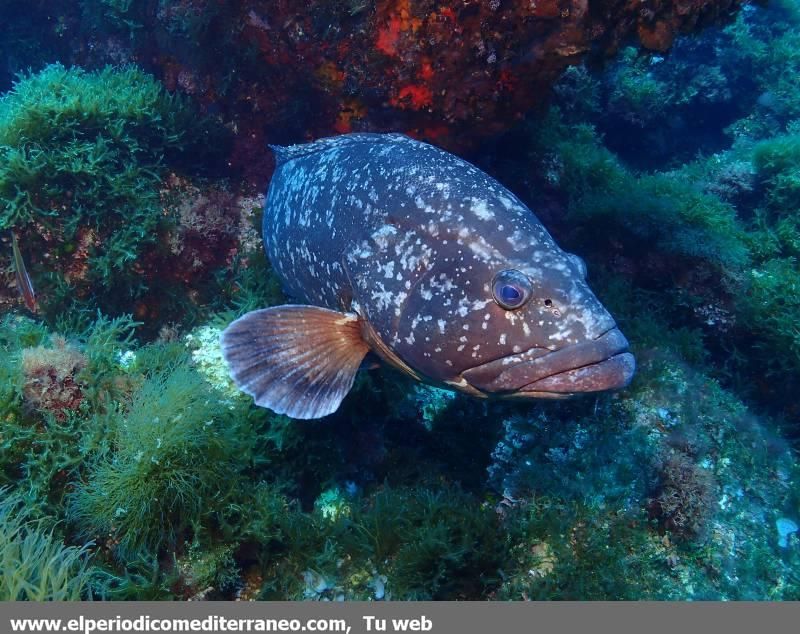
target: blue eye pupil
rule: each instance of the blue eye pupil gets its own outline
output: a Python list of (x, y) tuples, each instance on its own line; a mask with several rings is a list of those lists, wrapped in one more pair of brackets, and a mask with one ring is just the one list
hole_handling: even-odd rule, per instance
[(521, 298), (521, 294), (519, 290), (513, 286), (507, 285), (502, 287), (501, 292), (501, 296), (502, 300), (509, 303), (513, 303), (517, 301)]
[(507, 269), (499, 272), (494, 276), (492, 283), (492, 292), (495, 302), (501, 307), (506, 310), (514, 310), (518, 309), (526, 303), (532, 294), (532, 282), (523, 272), (512, 269)]

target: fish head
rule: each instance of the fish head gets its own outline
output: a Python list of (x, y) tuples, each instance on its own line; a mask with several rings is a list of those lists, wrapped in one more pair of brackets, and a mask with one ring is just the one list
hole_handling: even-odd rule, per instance
[(403, 301), (390, 343), (393, 352), (427, 381), (478, 396), (494, 396), (508, 398), (562, 398), (581, 393), (623, 388), (631, 381), (635, 367), (634, 356), (628, 352), (628, 343), (611, 316), (586, 283), (586, 266), (580, 257), (561, 250), (529, 211), (530, 218), (523, 244), (516, 249), (506, 234), (456, 228), (447, 239), (438, 234), (427, 269), (416, 280)]

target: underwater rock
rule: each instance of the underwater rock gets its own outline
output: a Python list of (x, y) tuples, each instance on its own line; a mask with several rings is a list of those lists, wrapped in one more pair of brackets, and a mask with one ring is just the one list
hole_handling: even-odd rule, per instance
[(666, 0), (644, 3), (606, 3), (595, 7), (586, 0), (522, 2), (465, 2), (422, 0), (337, 1), (321, 0), (302, 4), (261, 0), (235, 0), (224, 3), (197, 0), (175, 3), (114, 3), (91, 0), (76, 8), (69, 3), (51, 10), (64, 16), (60, 39), (67, 41), (77, 64), (92, 65), (148, 60), (171, 90), (179, 90), (237, 121), (242, 142), (233, 161), (248, 170), (256, 167), (245, 157), (267, 137), (281, 141), (357, 131), (401, 131), (458, 151), (511, 127), (526, 113), (545, 104), (551, 84), (569, 67), (590, 52), (601, 57), (614, 53), (622, 43), (636, 39), (644, 47), (665, 52), (677, 34), (693, 31), (737, 10), (740, 0)]
[[(44, 317), (51, 320), (81, 312), (115, 314), (131, 312), (155, 330), (163, 323), (185, 315), (189, 306), (202, 300), (220, 266), (227, 265), (244, 247), (242, 228), (256, 199), (230, 192), (224, 187), (195, 176), (214, 165), (212, 155), (226, 144), (219, 124), (203, 117), (184, 99), (168, 93), (155, 78), (134, 67), (108, 68), (94, 73), (53, 63), (39, 72), (21, 76), (12, 90), (0, 98), (0, 227), (4, 240), (12, 230)], [(8, 269), (0, 272), (0, 305), (18, 303), (19, 288), (12, 288)], [(219, 296), (219, 285), (209, 296)]]

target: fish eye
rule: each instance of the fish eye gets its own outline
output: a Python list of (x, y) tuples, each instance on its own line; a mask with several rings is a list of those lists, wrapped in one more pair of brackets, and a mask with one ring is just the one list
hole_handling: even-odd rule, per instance
[(532, 286), (529, 278), (523, 273), (517, 270), (509, 269), (498, 272), (495, 276), (492, 285), (493, 296), (496, 302), (503, 308), (507, 310), (512, 310), (520, 307), (526, 303), (531, 296)]

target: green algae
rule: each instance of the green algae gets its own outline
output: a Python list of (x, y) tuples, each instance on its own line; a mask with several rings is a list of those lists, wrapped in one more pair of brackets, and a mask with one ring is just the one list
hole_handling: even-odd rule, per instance
[(0, 601), (76, 601), (89, 597), (94, 572), (90, 566), (89, 546), (64, 546), (53, 527), (48, 528), (47, 522), (33, 518), (23, 496), (10, 494), (8, 488), (0, 488), (0, 569), (3, 573), (0, 577)]
[(769, 209), (778, 216), (792, 215), (800, 206), (800, 173), (797, 168), (800, 164), (800, 134), (786, 134), (762, 141), (753, 148), (753, 161), (758, 177), (761, 178), (766, 191), (765, 201)]
[(630, 172), (612, 152), (602, 145), (600, 138), (591, 125), (566, 125), (556, 110), (535, 131), (534, 147), (539, 148), (544, 172), (550, 186), (555, 186), (569, 197), (569, 215), (586, 235), (596, 235), (599, 229), (623, 239), (632, 252), (642, 248), (692, 260), (700, 260), (729, 275), (734, 275), (748, 263), (749, 255), (745, 241), (745, 232), (732, 206), (705, 192), (678, 174), (660, 173), (638, 175)]
[(96, 461), (89, 469), (85, 481), (69, 496), (68, 515), (83, 536), (98, 539), (107, 536), (113, 542), (115, 551), (121, 558), (130, 558), (143, 552), (157, 552), (162, 545), (172, 543), (184, 531), (199, 523), (227, 498), (235, 485), (241, 449), (238, 426), (231, 420), (227, 406), (214, 393), (209, 391), (203, 378), (184, 364), (164, 372), (148, 376), (132, 396), (111, 430), (113, 448), (109, 456)]
[(742, 309), (744, 315), (755, 331), (760, 333), (770, 343), (769, 368), (777, 374), (790, 367), (796, 371), (800, 366), (800, 277), (797, 258), (773, 258), (760, 266), (751, 270), (750, 275), (749, 293)]
[[(436, 409), (375, 376), (362, 385), (376, 398), (359, 400), (359, 415), (346, 411), (321, 425), (279, 419), (216, 386), (215, 359), (202, 328), (184, 341), (140, 344), (131, 337), (130, 322), (102, 319), (70, 339), (83, 356), (94, 360), (81, 370), (81, 385), (113, 386), (104, 397), (89, 398), (63, 421), (23, 408), (19, 396), (6, 403), (15, 418), (9, 428), (25, 451), (4, 453), (6, 481), (18, 488), (23, 469), (26, 481), (40, 484), (24, 489), (25, 505), (42, 518), (62, 518), (61, 530), (74, 541), (94, 540), (92, 578), (80, 591), (107, 598), (263, 598), (327, 599), (632, 598), (704, 598), (785, 597), (796, 591), (789, 575), (793, 554), (783, 561), (768, 525), (755, 519), (798, 503), (789, 496), (797, 468), (737, 399), (675, 356), (682, 338), (656, 319), (637, 326), (651, 335), (635, 343), (640, 369), (632, 389), (620, 395), (548, 406), (534, 414), (523, 406), (455, 399)], [(684, 487), (663, 468), (675, 451), (686, 457), (688, 469), (713, 474), (714, 482), (702, 506), (683, 506), (697, 530), (686, 534), (667, 514), (649, 515), (666, 482)], [(383, 436), (386, 464), (425, 460), (426, 468), (389, 474), (398, 485), (347, 479), (377, 468), (367, 461), (354, 473), (344, 451), (366, 424), (372, 444)], [(4, 344), (12, 360), (23, 345), (46, 346), (50, 336), (29, 320), (10, 320)], [(479, 443), (493, 467), (486, 476), (475, 477), (474, 432), (479, 425), (487, 438)], [(738, 557), (728, 547), (732, 540), (749, 544), (758, 561)], [(20, 363), (6, 362), (11, 385), (20, 386)], [(758, 496), (746, 509), (738, 491), (745, 485)], [(488, 450), (499, 434), (512, 453)], [(771, 491), (770, 482), (783, 478), (788, 488)], [(432, 456), (451, 451), (454, 460), (432, 460)], [(398, 400), (394, 411), (385, 409), (386, 399)], [(494, 429), (491, 420), (513, 422)], [(624, 456), (608, 466), (607, 455)], [(745, 575), (748, 588), (734, 580)]]
[(222, 137), (210, 120), (201, 118), (186, 100), (170, 94), (153, 78), (135, 67), (107, 68), (93, 73), (56, 64), (20, 79), (0, 103), (0, 231), (13, 229), (20, 237), (29, 268), (47, 314), (54, 318), (84, 308), (92, 315), (97, 308), (121, 314), (152, 285), (141, 264), (145, 254), (158, 248), (159, 238), (173, 220), (165, 216), (159, 189), (168, 167), (211, 165)]

